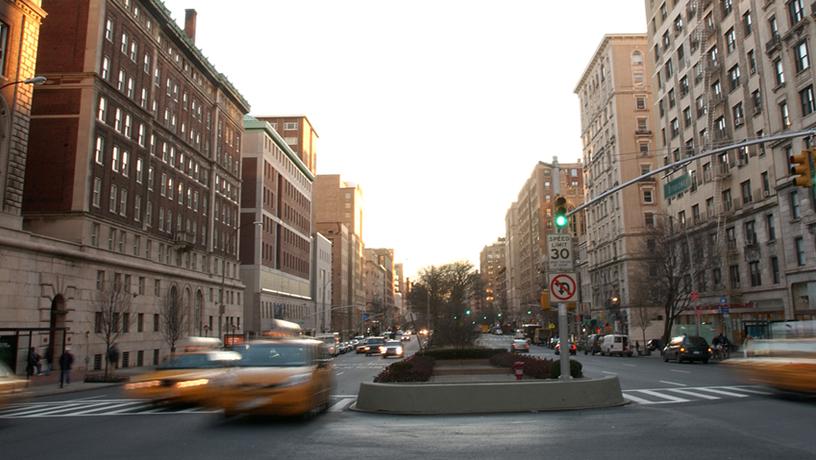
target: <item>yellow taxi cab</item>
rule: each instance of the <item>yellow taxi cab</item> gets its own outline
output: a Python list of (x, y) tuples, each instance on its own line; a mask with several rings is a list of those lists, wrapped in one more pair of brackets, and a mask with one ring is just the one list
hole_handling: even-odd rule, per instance
[(9, 402), (16, 394), (21, 393), (27, 384), (26, 380), (17, 378), (10, 369), (0, 361), (0, 407)]
[(211, 380), (223, 374), (229, 366), (235, 365), (240, 358), (239, 354), (232, 351), (212, 350), (181, 353), (177, 354), (167, 361), (158, 366), (155, 370), (131, 379), (130, 383), (125, 385), (125, 392), (129, 397), (144, 399), (149, 399), (155, 402), (171, 402), (195, 404), (200, 404), (209, 398), (212, 394)]
[(799, 339), (754, 340), (747, 344), (744, 351), (745, 358), (727, 360), (723, 362), (752, 382), (761, 383), (780, 390), (803, 393), (816, 393), (816, 339), (812, 338)]
[(324, 342), (312, 339), (256, 340), (235, 349), (242, 356), (235, 366), (217, 380), (217, 387), (213, 406), (223, 409), (226, 416), (238, 414), (277, 415), (285, 416), (306, 415), (324, 411), (328, 408), (334, 375), (330, 355)]

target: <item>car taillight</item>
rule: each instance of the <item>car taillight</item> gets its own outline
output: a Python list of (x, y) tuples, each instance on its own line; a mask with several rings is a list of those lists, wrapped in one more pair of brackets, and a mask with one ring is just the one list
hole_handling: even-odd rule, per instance
[(683, 347), (681, 347), (679, 351), (682, 352), (686, 352), (686, 349)]

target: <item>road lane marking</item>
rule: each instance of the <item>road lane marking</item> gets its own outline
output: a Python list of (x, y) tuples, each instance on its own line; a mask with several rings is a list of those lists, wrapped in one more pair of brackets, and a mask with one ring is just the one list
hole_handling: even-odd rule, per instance
[(717, 387), (720, 388), (727, 388), (738, 391), (762, 395), (773, 395), (773, 393), (771, 392), (765, 391), (761, 391), (754, 389), (743, 387)]
[(665, 401), (661, 402), (657, 401), (653, 401), (637, 397), (623, 391), (622, 396), (625, 398), (633, 402), (646, 405), (657, 404), (662, 404), (671, 403), (671, 401)]
[(685, 389), (670, 388), (666, 390), (682, 394), (686, 396), (696, 397), (709, 400), (718, 400), (722, 398), (692, 391)]
[(631, 364), (625, 363), (622, 365), (629, 367), (638, 367), (634, 364)]
[(663, 380), (659, 380), (659, 383), (661, 383), (679, 386), (683, 386), (683, 387), (687, 386), (686, 384), (669, 381)]
[(104, 406), (108, 404), (107, 402), (102, 402), (104, 403), (97, 403), (86, 406), (84, 410), (77, 412), (73, 412), (70, 414), (75, 415), (84, 415), (88, 413), (95, 412), (101, 410), (107, 409), (107, 407), (98, 407), (100, 406)]
[(610, 375), (618, 375), (617, 373), (613, 372), (605, 371), (601, 371), (602, 373)]
[(72, 404), (63, 404), (56, 407), (55, 406), (51, 406), (43, 408), (41, 407), (32, 409), (31, 407), (17, 409), (3, 413), (3, 416), (22, 417), (37, 416), (38, 414), (45, 413), (53, 411), (59, 411), (82, 405), (84, 403), (76, 403)]
[(689, 402), (690, 400), (685, 399), (665, 394), (650, 390), (637, 390), (638, 392), (643, 393), (648, 395), (678, 403), (683, 402)]
[(347, 408), (354, 400), (354, 398), (344, 398), (339, 401), (333, 405), (329, 408), (329, 412), (341, 412)]
[(356, 395), (338, 395), (332, 394), (331, 397), (334, 398), (355, 398), (358, 396)]
[(681, 373), (686, 374), (691, 374), (691, 371), (682, 370), (672, 369), (671, 372)]
[(337, 376), (344, 374), (344, 371), (339, 371), (335, 373), (337, 374), (335, 375), (339, 375)]
[(703, 388), (699, 388), (699, 390), (723, 395), (736, 397), (740, 398), (744, 398), (748, 397), (748, 395), (737, 393), (711, 388), (701, 387)]
[[(131, 411), (137, 408), (147, 408), (153, 406), (150, 404), (146, 404), (140, 401), (134, 402), (127, 402), (110, 406), (103, 412), (98, 413), (98, 415), (113, 415), (120, 414), (126, 412)], [(122, 407), (124, 408), (112, 411), (108, 409), (113, 409), (118, 407)]]

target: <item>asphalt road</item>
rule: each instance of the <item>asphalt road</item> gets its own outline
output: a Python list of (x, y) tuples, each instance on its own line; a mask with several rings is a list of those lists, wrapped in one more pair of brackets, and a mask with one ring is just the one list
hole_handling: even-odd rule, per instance
[[(0, 412), (0, 458), (178, 458), (182, 459), (305, 458), (357, 459), (364, 458), (463, 458), (674, 459), (707, 458), (728, 459), (793, 459), (816, 458), (816, 399), (779, 397), (749, 382), (740, 382), (719, 365), (663, 363), (659, 358), (618, 358), (577, 355), (589, 377), (616, 374), (632, 403), (620, 408), (585, 411), (464, 416), (389, 416), (360, 413), (349, 410), (360, 381), (371, 379), (387, 362), (380, 358), (346, 353), (335, 360), (337, 383), (331, 411), (310, 421), (235, 418), (226, 420), (219, 413), (194, 409), (169, 412), (152, 412), (124, 399), (117, 388), (38, 399)], [(509, 338), (485, 336), (487, 345), (509, 346)], [(534, 346), (533, 354), (552, 356), (552, 351)]]

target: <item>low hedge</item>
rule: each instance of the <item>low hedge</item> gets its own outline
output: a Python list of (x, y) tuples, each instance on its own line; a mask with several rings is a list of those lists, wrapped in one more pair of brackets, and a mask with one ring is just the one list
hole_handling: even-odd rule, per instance
[[(530, 356), (507, 352), (504, 352), (493, 355), (490, 359), (491, 364), (498, 367), (512, 368), (514, 362), (523, 362), (524, 366), (523, 370), (525, 375), (531, 378), (538, 379), (557, 379), (560, 375), (560, 360), (542, 359)], [(573, 378), (579, 378), (583, 377), (582, 368), (582, 364), (574, 360), (570, 360), (570, 373)]]
[(505, 349), (495, 349), (475, 347), (471, 347), (469, 348), (445, 348), (431, 349), (415, 353), (419, 356), (425, 356), (441, 360), (453, 360), (476, 359), (489, 359), (497, 354), (506, 353)]
[(429, 380), (432, 375), (435, 361), (433, 357), (414, 355), (406, 359), (392, 364), (385, 368), (380, 374), (375, 377), (374, 382), (379, 383), (406, 382), (425, 382)]

